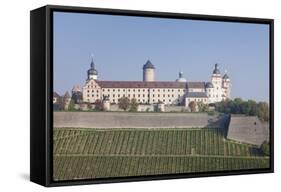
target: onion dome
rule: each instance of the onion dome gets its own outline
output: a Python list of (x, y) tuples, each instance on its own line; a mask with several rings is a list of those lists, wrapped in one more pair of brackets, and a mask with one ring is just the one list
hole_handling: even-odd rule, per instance
[(214, 71), (213, 69), (213, 74), (220, 74), (220, 72), (218, 68), (218, 64), (216, 62), (215, 67)]
[(154, 69), (155, 69), (154, 65), (152, 64), (150, 60), (149, 59), (146, 63), (146, 64), (143, 65), (143, 69), (149, 69), (147, 68)]
[(98, 75), (98, 71), (95, 69), (95, 65), (93, 61), (93, 57), (91, 63), (91, 67), (88, 71), (88, 75)]
[(187, 81), (183, 76), (183, 72), (179, 72), (179, 78), (175, 81), (180, 82), (187, 82)]
[(214, 88), (213, 84), (211, 82), (207, 82), (206, 84), (206, 88)]

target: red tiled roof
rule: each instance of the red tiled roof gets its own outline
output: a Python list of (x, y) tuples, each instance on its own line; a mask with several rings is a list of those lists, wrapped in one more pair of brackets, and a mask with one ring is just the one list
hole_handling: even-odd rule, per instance
[(159, 81), (150, 82), (136, 81), (97, 81), (101, 88), (186, 88), (186, 83), (184, 82), (177, 82)]
[(204, 89), (205, 87), (205, 82), (187, 82), (187, 87), (190, 88), (197, 88)]

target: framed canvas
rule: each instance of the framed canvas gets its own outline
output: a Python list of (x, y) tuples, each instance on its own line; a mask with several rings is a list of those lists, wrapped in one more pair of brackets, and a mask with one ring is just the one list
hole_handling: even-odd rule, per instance
[(52, 186), (165, 179), (262, 173), (272, 173), (274, 169), (273, 122), (274, 118), (273, 81), (273, 19), (268, 19), (155, 12), (46, 5), (31, 11), (31, 106), (30, 177), (31, 181), (46, 186)]

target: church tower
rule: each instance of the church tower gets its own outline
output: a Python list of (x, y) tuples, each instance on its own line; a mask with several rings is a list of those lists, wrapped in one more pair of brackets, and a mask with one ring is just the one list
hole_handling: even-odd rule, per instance
[(98, 77), (98, 72), (95, 68), (95, 65), (93, 59), (93, 55), (91, 61), (90, 67), (91, 66), (89, 70), (87, 72), (88, 76), (88, 80), (92, 79), (96, 80)]
[(155, 73), (155, 68), (153, 64), (152, 64), (149, 59), (146, 63), (146, 64), (143, 65), (143, 81), (148, 82), (153, 81), (155, 80), (155, 76), (154, 71)]

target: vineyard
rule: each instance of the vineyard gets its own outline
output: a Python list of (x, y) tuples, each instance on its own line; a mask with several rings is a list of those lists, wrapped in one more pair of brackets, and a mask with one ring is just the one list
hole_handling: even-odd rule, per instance
[(85, 129), (58, 128), (53, 130), (54, 147), (53, 176), (54, 180), (63, 180), (128, 176), (150, 175), (180, 173), (246, 169), (265, 168), (269, 168), (269, 158), (263, 155), (260, 149), (252, 145), (242, 144), (236, 143), (225, 139), (225, 133), (223, 129), (157, 129)]

